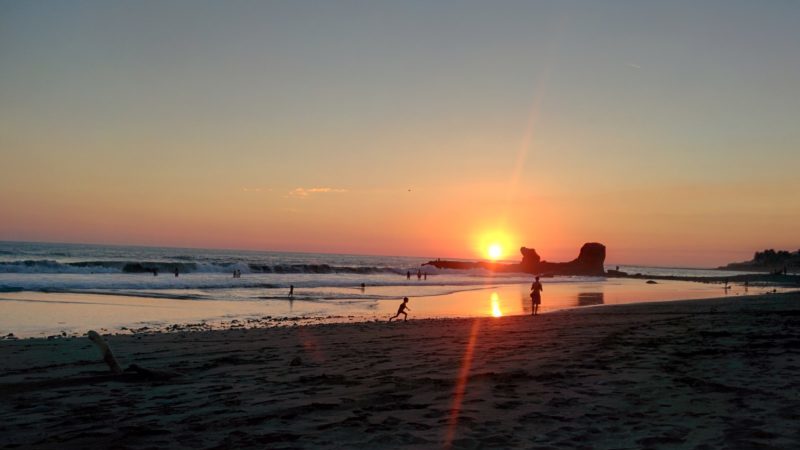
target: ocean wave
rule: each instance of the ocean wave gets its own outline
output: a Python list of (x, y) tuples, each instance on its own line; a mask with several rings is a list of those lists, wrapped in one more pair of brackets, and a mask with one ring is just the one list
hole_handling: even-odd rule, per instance
[[(430, 276), (427, 281), (419, 281), (414, 277), (408, 281), (405, 276), (381, 274), (367, 276), (360, 274), (255, 274), (234, 278), (230, 274), (207, 273), (196, 273), (175, 277), (170, 274), (158, 276), (131, 273), (101, 274), (80, 274), (6, 273), (0, 275), (0, 292), (26, 291), (63, 292), (82, 290), (110, 293), (117, 291), (172, 291), (180, 295), (191, 295), (193, 291), (202, 290), (213, 296), (228, 296), (224, 291), (241, 291), (244, 296), (254, 295), (249, 291), (262, 290), (261, 295), (267, 295), (264, 290), (288, 290), (290, 286), (300, 289), (346, 290), (348, 296), (360, 289), (360, 283), (366, 283), (366, 294), (374, 294), (370, 290), (377, 287), (419, 290), (464, 289), (497, 285), (530, 283), (530, 276), (483, 277), (459, 275), (440, 275)], [(547, 283), (569, 283), (603, 281), (603, 277), (555, 277)]]
[[(327, 264), (270, 264), (250, 263), (239, 261), (214, 262), (154, 261), (120, 261), (92, 260), (72, 262), (61, 262), (50, 259), (28, 259), (22, 260), (0, 262), (0, 273), (54, 273), (77, 274), (110, 273), (172, 273), (177, 269), (182, 274), (199, 272), (206, 273), (231, 273), (236, 269), (243, 273), (292, 274), (404, 274), (412, 268), (369, 266), (343, 266)], [(429, 274), (436, 271), (428, 269)]]
[(197, 257), (189, 255), (176, 255), (174, 256), (170, 256), (167, 258), (173, 259), (189, 261), (193, 261), (197, 259)]
[(12, 286), (0, 285), (0, 293), (21, 292), (26, 290), (22, 287), (16, 286)]
[(342, 302), (342, 301), (368, 303), (386, 300), (396, 300), (403, 296), (416, 297), (436, 297), (460, 292), (493, 288), (498, 286), (474, 285), (464, 285), (408, 286), (409, 289), (402, 292), (385, 291), (378, 293), (356, 289), (343, 289), (332, 286), (325, 288), (309, 286), (296, 288), (294, 295), (290, 297), (284, 287), (277, 288), (273, 286), (252, 287), (243, 289), (223, 289), (211, 287), (199, 289), (142, 289), (133, 287), (125, 288), (86, 288), (62, 286), (51, 286), (39, 289), (18, 289), (0, 285), (0, 292), (42, 292), (50, 294), (81, 294), (104, 295), (144, 298), (178, 300), (243, 301), (267, 301)]
[[(29, 259), (12, 261), (0, 262), (0, 273), (46, 273), (83, 274), (106, 273), (151, 273), (155, 270), (162, 272), (173, 272), (177, 268), (179, 272), (186, 273), (198, 271), (198, 264), (194, 263), (156, 262), (120, 261), (92, 261), (60, 262), (49, 259)], [(227, 267), (224, 271), (228, 272)]]
[(323, 274), (339, 273), (350, 274), (377, 274), (381, 273), (392, 274), (400, 274), (405, 273), (408, 269), (386, 267), (366, 266), (337, 266), (325, 264), (286, 264), (270, 265), (248, 264), (248, 267), (251, 273), (272, 273), (281, 274), (300, 273)]

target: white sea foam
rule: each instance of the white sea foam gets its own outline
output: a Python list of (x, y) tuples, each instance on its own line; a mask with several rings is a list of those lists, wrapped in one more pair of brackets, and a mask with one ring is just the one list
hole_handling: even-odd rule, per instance
[[(170, 272), (156, 276), (145, 274), (98, 273), (92, 274), (34, 273), (0, 273), (0, 291), (65, 291), (92, 290), (98, 292), (110, 292), (124, 290), (146, 290), (150, 291), (167, 290), (175, 292), (180, 290), (273, 289), (288, 289), (292, 284), (296, 288), (347, 288), (358, 289), (363, 282), (370, 287), (406, 287), (412, 289), (436, 286), (440, 287), (465, 288), (479, 286), (524, 283), (530, 282), (531, 277), (526, 275), (486, 276), (479, 276), (475, 274), (457, 274), (447, 273), (429, 276), (427, 280), (420, 281), (415, 276), (409, 281), (405, 276), (382, 274), (363, 275), (359, 274), (314, 274), (302, 273), (280, 274), (247, 274), (235, 279), (230, 274), (212, 273), (197, 273), (185, 274), (175, 278)], [(603, 278), (581, 277), (561, 277), (551, 279), (550, 282), (589, 282), (601, 280)]]

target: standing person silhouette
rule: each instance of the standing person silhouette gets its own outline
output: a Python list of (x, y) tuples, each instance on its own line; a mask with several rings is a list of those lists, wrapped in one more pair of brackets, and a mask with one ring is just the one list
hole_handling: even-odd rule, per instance
[(411, 277), (411, 275), (410, 270), (409, 272), (408, 270), (406, 276), (409, 281)]
[(543, 291), (543, 287), (539, 280), (540, 276), (536, 276), (535, 281), (532, 283), (530, 296), (532, 301), (532, 315), (537, 315), (538, 313), (539, 306), (541, 303), (541, 291)]
[(410, 308), (406, 307), (409, 300), (408, 297), (404, 297), (403, 302), (399, 307), (398, 310), (397, 314), (389, 319), (389, 322), (396, 318), (401, 314), (405, 315), (404, 316), (404, 321), (407, 321), (407, 315), (406, 310), (410, 311)]

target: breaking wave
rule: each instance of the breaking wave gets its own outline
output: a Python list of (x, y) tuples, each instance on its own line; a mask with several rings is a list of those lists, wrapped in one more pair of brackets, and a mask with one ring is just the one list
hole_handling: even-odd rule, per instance
[(370, 266), (341, 266), (326, 264), (277, 264), (273, 265), (241, 262), (218, 262), (214, 263), (196, 262), (148, 261), (89, 261), (63, 262), (47, 259), (30, 260), (0, 261), (0, 273), (55, 273), (78, 274), (115, 273), (151, 273), (155, 271), (163, 273), (171, 273), (177, 269), (180, 273), (230, 273), (236, 270), (246, 273), (305, 274), (401, 274), (406, 272), (407, 268), (401, 268)]

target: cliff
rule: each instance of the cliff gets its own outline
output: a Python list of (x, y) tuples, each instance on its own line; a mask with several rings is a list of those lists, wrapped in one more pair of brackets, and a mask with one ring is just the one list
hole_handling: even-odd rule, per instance
[(761, 252), (755, 252), (753, 259), (749, 261), (732, 263), (725, 266), (719, 267), (719, 269), (749, 271), (765, 271), (778, 273), (785, 272), (797, 272), (800, 267), (800, 250), (793, 252), (782, 250), (767, 249)]

